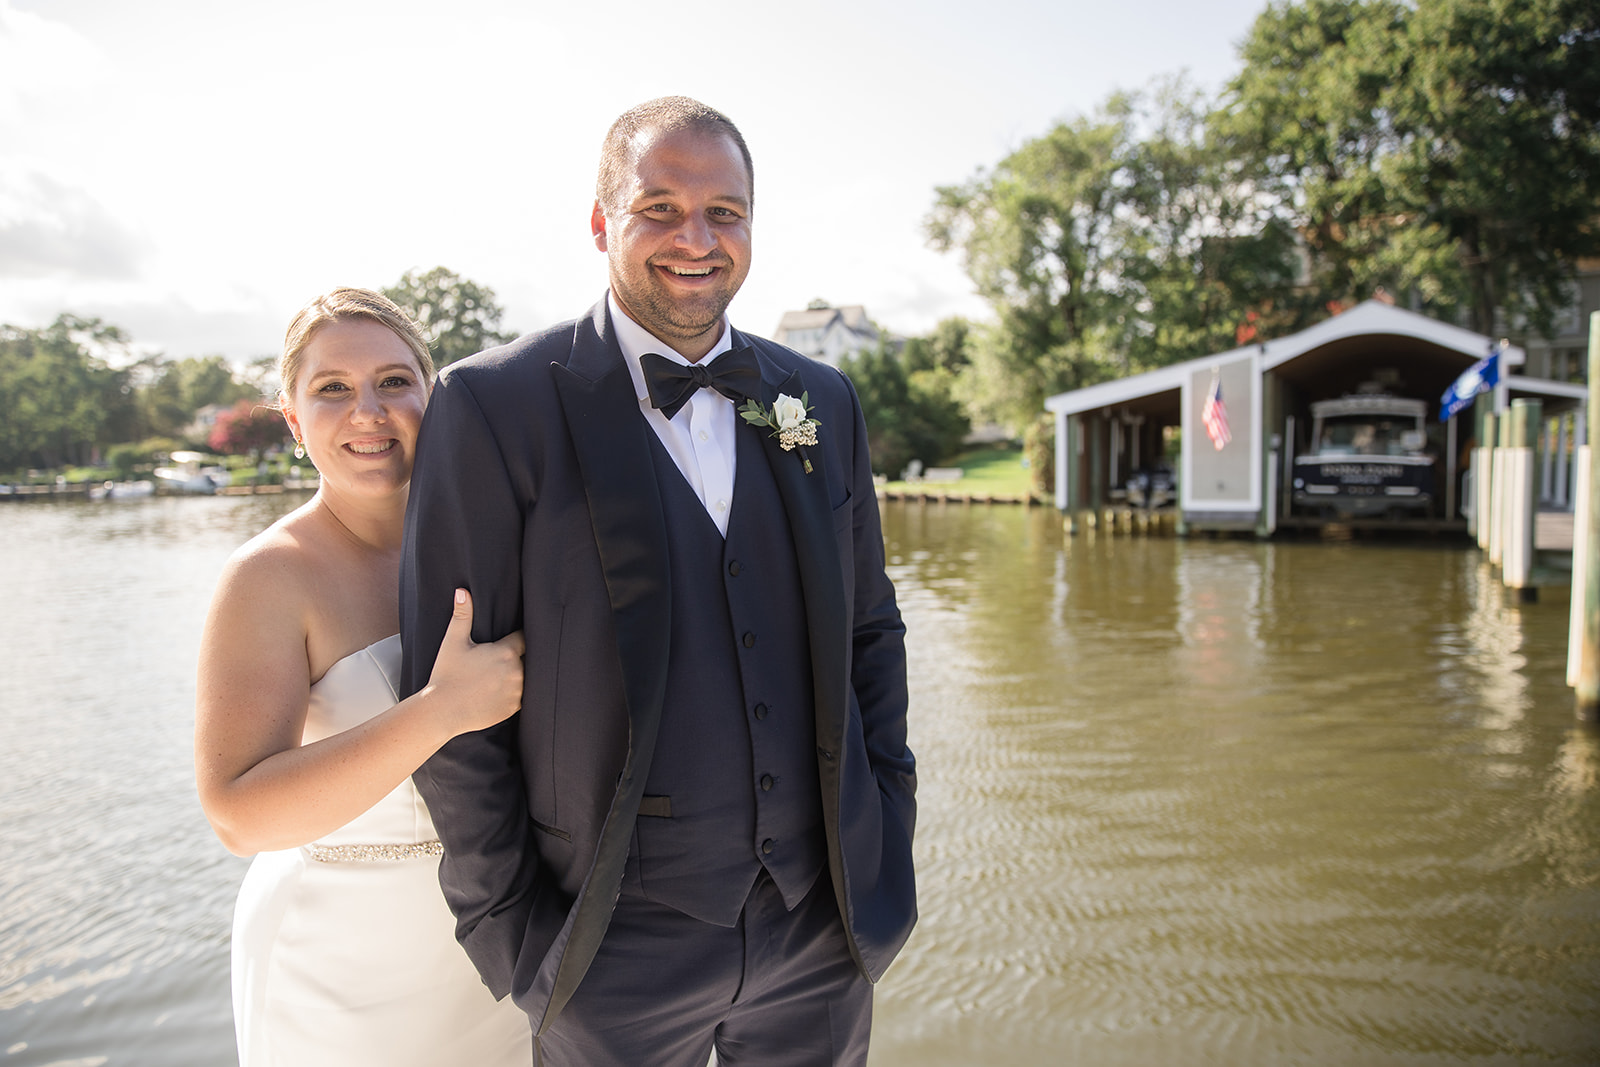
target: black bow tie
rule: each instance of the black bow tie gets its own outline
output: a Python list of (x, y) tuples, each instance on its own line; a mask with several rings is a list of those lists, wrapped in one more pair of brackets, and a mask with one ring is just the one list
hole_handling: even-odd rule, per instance
[(639, 358), (652, 404), (661, 411), (665, 418), (671, 420), (699, 388), (711, 387), (737, 404), (760, 395), (760, 371), (753, 349), (747, 347), (726, 352), (713, 359), (708, 367), (699, 363), (683, 365), (656, 353), (646, 353)]

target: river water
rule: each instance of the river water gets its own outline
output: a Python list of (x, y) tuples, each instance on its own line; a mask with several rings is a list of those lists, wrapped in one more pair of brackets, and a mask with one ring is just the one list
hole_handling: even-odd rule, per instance
[[(890, 503), (884, 510), (890, 564), (907, 622), (920, 807), (917, 849), (922, 921), (878, 992), (872, 1067), (963, 1065), (1593, 1064), (1600, 1061), (1600, 736), (1576, 725), (1565, 679), (1566, 596), (1518, 606), (1496, 586), (1476, 550), (1459, 546), (1064, 537), (1050, 511)], [(204, 608), (224, 557), (297, 499), (261, 497), (0, 505), (0, 974), (0, 1067), (213, 1067), (233, 1063), (226, 940), (233, 897), (245, 866), (213, 839), (194, 798), (191, 764), (193, 665)]]

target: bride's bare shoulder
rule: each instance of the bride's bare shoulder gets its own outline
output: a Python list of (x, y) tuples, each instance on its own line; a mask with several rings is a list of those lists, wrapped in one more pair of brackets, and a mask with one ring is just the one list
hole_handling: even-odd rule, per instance
[(242, 601), (281, 610), (287, 602), (297, 601), (313, 591), (320, 558), (318, 520), (312, 505), (307, 504), (282, 517), (244, 543), (232, 553), (224, 566), (217, 588), (217, 600)]

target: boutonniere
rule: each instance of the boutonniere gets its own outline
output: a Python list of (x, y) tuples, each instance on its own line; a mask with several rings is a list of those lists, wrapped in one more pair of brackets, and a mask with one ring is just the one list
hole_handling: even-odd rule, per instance
[(748, 423), (771, 428), (785, 452), (801, 447), (801, 457), (806, 474), (812, 473), (812, 465), (804, 450), (805, 446), (816, 446), (819, 421), (809, 417), (808, 393), (803, 393), (799, 399), (781, 393), (770, 410), (751, 398), (738, 411)]

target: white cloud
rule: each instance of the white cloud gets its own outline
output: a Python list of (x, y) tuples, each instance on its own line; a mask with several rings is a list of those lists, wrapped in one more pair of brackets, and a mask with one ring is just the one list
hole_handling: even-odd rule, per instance
[(8, 0), (0, 0), (0, 122), (18, 119), (30, 104), (57, 93), (84, 94), (91, 92), (100, 80), (103, 54), (95, 44), (69, 25), (29, 12), (16, 10)]
[(730, 311), (739, 327), (762, 333), (815, 296), (861, 305), (889, 330), (917, 334), (950, 314), (982, 315), (957, 258), (930, 252), (920, 227), (938, 185), (961, 182), (1063, 116), (1087, 111), (1113, 91), (1186, 66), (1211, 85), (1235, 65), (1231, 52), (1262, 0), (1132, 0), (1110, 7), (1027, 0), (927, 0), (914, 20), (887, 0), (813, 0), (802, 9), (757, 0), (703, 17), (674, 15), (645, 0), (611, 0), (597, 9), (497, 0), (280, 0), (255, 6), (200, 0), (76, 0), (69, 5), (0, 0), (0, 277), (0, 320), (39, 325), (64, 310), (100, 316), (176, 356), (218, 351), (241, 358), (274, 348), (288, 319), (309, 296), (340, 284), (388, 286), (407, 269), (443, 265), (497, 291), (509, 326), (532, 330), (581, 312), (604, 291), (605, 265), (586, 228), (598, 145), (613, 116), (649, 96), (686, 92), (727, 111), (748, 137), (758, 169), (753, 273)]
[(85, 190), (68, 186), (47, 175), (0, 164), (0, 277), (25, 278), (56, 275), (85, 279), (134, 278), (138, 261), (146, 244)]

